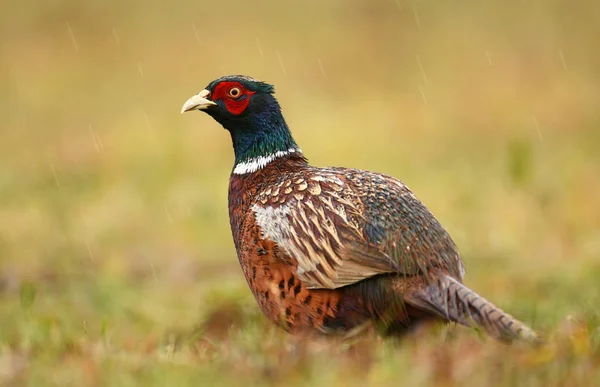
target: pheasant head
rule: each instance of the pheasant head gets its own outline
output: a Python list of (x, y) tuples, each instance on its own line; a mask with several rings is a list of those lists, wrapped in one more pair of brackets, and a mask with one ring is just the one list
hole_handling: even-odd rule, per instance
[(230, 132), (233, 144), (235, 159), (234, 173), (239, 174), (251, 173), (263, 167), (276, 158), (301, 151), (295, 142), (281, 112), (281, 108), (274, 96), (274, 86), (244, 75), (231, 75), (214, 80), (203, 90), (186, 101), (182, 108), (182, 113), (194, 110), (199, 110), (208, 114)]

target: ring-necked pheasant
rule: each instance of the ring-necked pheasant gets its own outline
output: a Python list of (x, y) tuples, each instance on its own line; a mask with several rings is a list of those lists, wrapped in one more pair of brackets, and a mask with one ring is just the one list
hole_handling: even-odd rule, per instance
[(464, 267), (454, 242), (432, 214), (401, 181), (386, 175), (346, 168), (318, 168), (309, 165), (293, 138), (274, 96), (274, 86), (246, 76), (226, 76), (213, 81), (202, 91), (185, 102), (181, 112), (200, 110), (211, 116), (230, 132), (236, 157), (229, 184), (229, 213), (233, 237), (239, 260), (247, 281), (261, 309), (273, 322), (292, 332), (316, 330), (327, 333), (348, 333), (370, 324), (382, 326), (390, 333), (399, 333), (423, 320), (439, 319), (482, 328), (495, 337), (509, 340), (517, 338), (533, 339), (537, 336), (532, 330), (462, 284)]

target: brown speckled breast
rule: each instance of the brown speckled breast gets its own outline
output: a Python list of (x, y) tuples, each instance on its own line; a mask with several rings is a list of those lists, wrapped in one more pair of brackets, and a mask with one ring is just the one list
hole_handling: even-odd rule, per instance
[[(276, 205), (284, 205), (287, 200), (302, 200), (308, 194), (319, 194), (320, 186), (310, 185), (303, 179), (297, 176), (283, 178), (281, 174), (274, 174), (276, 162), (266, 168), (252, 175), (231, 176), (229, 192), (231, 226), (239, 260), (246, 279), (261, 309), (271, 321), (289, 331), (317, 330), (327, 332), (334, 330), (346, 331), (369, 320), (371, 314), (361, 300), (348, 296), (346, 290), (310, 289), (294, 274), (297, 268), (296, 260), (282, 252), (275, 243), (264, 238), (250, 207), (256, 203)], [(261, 195), (256, 194), (262, 191)]]

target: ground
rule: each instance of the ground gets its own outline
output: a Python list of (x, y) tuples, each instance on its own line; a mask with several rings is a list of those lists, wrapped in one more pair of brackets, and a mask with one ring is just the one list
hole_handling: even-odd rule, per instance
[[(416, 1), (345, 1), (293, 3), (249, 2), (113, 2), (64, 0), (3, 6), (0, 23), (0, 386), (39, 386), (332, 385), (461, 385), (591, 386), (600, 384), (600, 87), (600, 28), (594, 17), (600, 13), (598, 2), (524, 1), (452, 2)], [(202, 112), (180, 116), (181, 104), (213, 79), (228, 73), (243, 73), (275, 84), (285, 115), (300, 146), (313, 164), (361, 168), (390, 174), (405, 181), (446, 227), (460, 248), (467, 270), (464, 282), (547, 337), (545, 346), (503, 345), (465, 327), (428, 325), (399, 341), (369, 337), (351, 342), (312, 340), (288, 336), (263, 318), (242, 276), (230, 236), (226, 194), (233, 157), (228, 134)]]

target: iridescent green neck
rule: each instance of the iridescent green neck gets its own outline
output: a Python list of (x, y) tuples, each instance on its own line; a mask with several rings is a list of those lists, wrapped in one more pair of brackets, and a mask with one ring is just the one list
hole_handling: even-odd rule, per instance
[(235, 124), (227, 128), (231, 133), (235, 157), (235, 165), (233, 173), (238, 174), (252, 173), (278, 158), (301, 151), (294, 140), (284, 119), (277, 101), (272, 97), (265, 101), (263, 108), (258, 111), (249, 112), (242, 120), (237, 120)]

